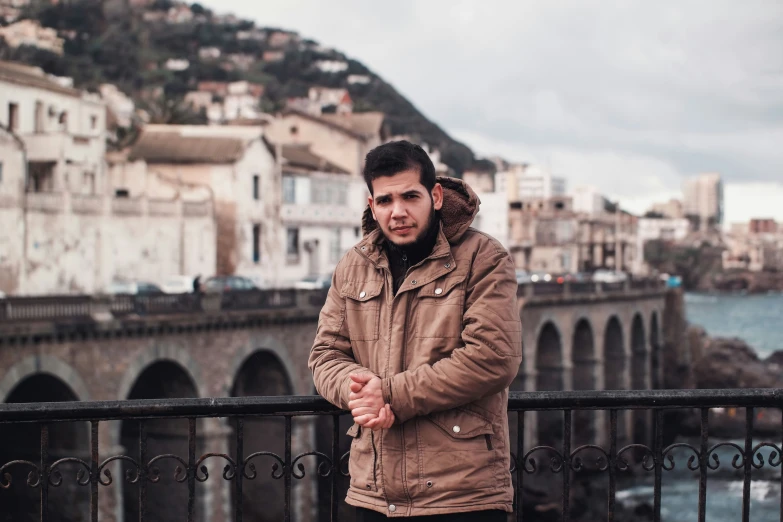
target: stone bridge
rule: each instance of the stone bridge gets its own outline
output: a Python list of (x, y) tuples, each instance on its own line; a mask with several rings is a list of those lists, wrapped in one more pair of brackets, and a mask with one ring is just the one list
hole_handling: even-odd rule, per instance
[[(57, 297), (0, 300), (0, 400), (4, 402), (74, 401), (315, 394), (306, 364), (324, 294), (319, 292), (285, 290), (257, 292), (240, 296), (163, 296), (131, 298)], [(665, 293), (656, 283), (637, 282), (618, 285), (568, 284), (541, 284), (520, 286), (519, 309), (523, 323), (525, 360), (512, 389), (521, 390), (650, 389), (661, 383), (660, 342)], [(124, 483), (119, 461), (113, 474), (116, 494), (101, 497), (101, 520), (123, 521), (137, 518), (137, 496), (132, 484)], [(34, 426), (0, 426), (0, 464), (22, 454), (34, 461), (40, 449)], [(176, 453), (187, 440), (187, 423), (178, 419), (148, 422), (149, 454)], [(108, 454), (138, 454), (138, 426), (128, 422), (117, 421), (100, 423), (99, 442)], [(266, 450), (280, 453), (283, 438), (280, 418), (246, 419), (246, 452)], [(88, 452), (89, 428), (84, 422), (52, 426), (50, 441), (52, 456)], [(233, 421), (199, 420), (199, 451), (232, 452)], [(294, 446), (302, 451), (328, 447), (330, 428), (308, 418), (294, 423)], [(605, 442), (608, 422), (604, 411), (575, 414), (574, 433), (585, 442)], [(228, 486), (214, 480), (201, 497), (204, 520), (227, 520), (224, 500), (231, 496)], [(645, 413), (630, 412), (618, 422), (618, 444), (633, 434), (635, 441), (646, 440), (651, 426)], [(319, 511), (318, 487), (305, 487), (301, 482), (294, 491), (299, 520), (315, 520)], [(560, 436), (560, 417), (541, 412), (526, 439), (553, 442)], [(273, 495), (282, 485), (266, 476), (244, 489), (245, 498)], [(277, 509), (255, 501), (246, 508), (246, 520), (279, 520)], [(49, 502), (80, 510), (74, 499), (87, 492), (62, 490), (53, 492)], [(181, 492), (149, 496), (150, 507), (185, 504), (171, 500)], [(0, 490), (0, 503), (28, 498), (33, 492)], [(180, 518), (178, 513), (166, 511), (167, 516)]]

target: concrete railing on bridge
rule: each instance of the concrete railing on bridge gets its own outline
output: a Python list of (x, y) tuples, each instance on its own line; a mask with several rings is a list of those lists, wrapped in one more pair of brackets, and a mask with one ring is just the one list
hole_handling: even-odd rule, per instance
[[(326, 298), (326, 290), (264, 289), (201, 294), (111, 295), (64, 295), (21, 297), (10, 297), (0, 300), (0, 323), (10, 322), (61, 321), (76, 322), (136, 316), (209, 313), (256, 310), (305, 309), (320, 310)], [(533, 300), (544, 300), (556, 296), (615, 295), (664, 290), (663, 284), (655, 280), (636, 280), (620, 283), (567, 282), (563, 284), (551, 283), (534, 283), (519, 285), (518, 296)]]

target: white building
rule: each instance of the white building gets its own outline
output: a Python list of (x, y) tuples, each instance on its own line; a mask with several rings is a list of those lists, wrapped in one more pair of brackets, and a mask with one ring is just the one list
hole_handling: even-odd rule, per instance
[(340, 258), (361, 239), (361, 222), (362, 214), (367, 205), (367, 188), (362, 178), (353, 176), (347, 171), (314, 154), (308, 145), (284, 145), (282, 149), (283, 162), (281, 219), (284, 230), (284, 264), (282, 268), (281, 281), (291, 282), (309, 275), (320, 275), (332, 272)]
[(555, 176), (546, 169), (538, 166), (527, 166), (522, 172), (517, 175), (517, 184), (519, 199), (523, 201), (527, 199), (548, 199), (566, 195), (566, 179)]
[(314, 66), (322, 72), (327, 73), (337, 73), (345, 71), (348, 69), (348, 63), (344, 61), (332, 60), (320, 60), (315, 62)]
[(637, 223), (637, 237), (636, 248), (637, 256), (635, 257), (633, 271), (636, 273), (642, 273), (646, 271), (644, 260), (644, 247), (647, 242), (653, 240), (660, 240), (670, 242), (676, 242), (684, 240), (687, 236), (690, 230), (690, 222), (684, 218), (638, 218)]
[(705, 229), (711, 225), (720, 225), (723, 221), (723, 188), (720, 175), (716, 173), (708, 173), (686, 180), (683, 186), (684, 197), (683, 206), (685, 215), (699, 217), (700, 228)]
[(575, 212), (582, 213), (590, 215), (594, 215), (602, 213), (606, 210), (607, 199), (600, 193), (596, 187), (590, 186), (579, 186), (574, 188), (573, 193), (573, 208)]
[(509, 249), (509, 205), (506, 194), (502, 192), (481, 192), (477, 194), (481, 202), (478, 213), (475, 218), (472, 225), (475, 228), (490, 235), (496, 239), (507, 249)]
[(11, 130), (0, 133), (0, 217), (5, 233), (0, 234), (0, 290), (10, 295), (77, 293), (91, 293), (104, 289), (113, 279), (153, 279), (162, 274), (179, 273), (196, 273), (214, 270), (214, 252), (203, 249), (199, 243), (215, 236), (212, 206), (208, 193), (197, 199), (140, 197), (133, 199), (112, 197), (105, 166), (106, 107), (96, 98), (52, 82), (38, 69), (0, 62), (0, 123)]
[(126, 95), (113, 84), (103, 84), (98, 88), (102, 98), (114, 116), (116, 123), (119, 127), (130, 127), (135, 110), (135, 105), (132, 99)]
[(85, 94), (78, 90), (62, 86), (45, 75), (41, 69), (8, 62), (0, 62), (0, 122), (24, 141), (28, 168), (26, 184), (29, 190), (35, 192), (77, 192), (91, 194), (102, 193), (105, 175), (104, 161), (106, 133), (106, 107), (98, 96)]

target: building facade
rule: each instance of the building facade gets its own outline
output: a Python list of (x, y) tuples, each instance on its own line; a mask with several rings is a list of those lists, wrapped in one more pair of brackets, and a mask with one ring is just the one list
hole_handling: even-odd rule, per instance
[(653, 240), (660, 240), (668, 242), (678, 242), (684, 240), (688, 235), (690, 231), (690, 222), (684, 218), (675, 219), (671, 218), (656, 218), (644, 217), (637, 220), (637, 234), (636, 251), (638, 254), (635, 259), (633, 272), (642, 274), (648, 271), (644, 261), (644, 247), (647, 242)]
[(708, 173), (686, 180), (683, 187), (684, 198), (683, 209), (685, 215), (695, 221), (699, 229), (704, 230), (718, 226), (723, 222), (723, 187), (720, 175), (716, 173)]

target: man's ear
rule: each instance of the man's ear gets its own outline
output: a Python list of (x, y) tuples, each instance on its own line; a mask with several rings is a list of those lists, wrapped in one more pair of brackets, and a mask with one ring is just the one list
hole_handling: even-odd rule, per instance
[(371, 212), (374, 220), (375, 219), (377, 222), (377, 218), (374, 211), (374, 200), (372, 196), (368, 196), (368, 204), (371, 210)]
[(432, 190), (431, 194), (433, 202), (433, 206), (435, 210), (441, 210), (443, 202), (443, 191), (442, 187), (440, 183), (436, 183)]

